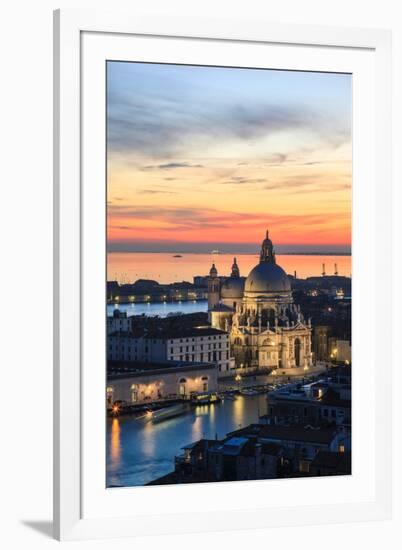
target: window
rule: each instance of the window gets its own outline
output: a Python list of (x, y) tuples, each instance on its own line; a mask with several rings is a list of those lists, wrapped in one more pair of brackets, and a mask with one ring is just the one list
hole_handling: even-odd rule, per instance
[(133, 402), (137, 402), (138, 400), (139, 387), (138, 384), (133, 384), (131, 387), (131, 401)]
[(344, 453), (345, 451), (345, 446), (342, 444), (340, 444), (339, 447), (339, 451), (340, 453)]
[(113, 387), (109, 386), (108, 388), (107, 386), (107, 403), (108, 405), (112, 405), (113, 403), (113, 395), (114, 391)]
[(299, 463), (299, 470), (300, 472), (309, 473), (309, 468), (310, 464), (309, 461), (304, 460), (300, 460)]
[(179, 395), (183, 397), (186, 395), (186, 384), (187, 380), (185, 378), (181, 378), (179, 381)]
[(300, 365), (301, 353), (301, 343), (299, 338), (296, 338), (294, 344), (294, 351), (296, 367), (299, 367)]

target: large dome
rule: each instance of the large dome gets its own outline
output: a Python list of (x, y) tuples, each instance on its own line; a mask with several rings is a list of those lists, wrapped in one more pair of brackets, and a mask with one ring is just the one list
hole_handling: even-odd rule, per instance
[(289, 278), (283, 269), (275, 263), (262, 262), (252, 269), (245, 282), (245, 293), (252, 295), (268, 293), (276, 293), (291, 292), (291, 286)]
[(236, 277), (230, 277), (225, 280), (221, 287), (221, 299), (240, 299), (243, 297), (244, 285), (244, 278)]

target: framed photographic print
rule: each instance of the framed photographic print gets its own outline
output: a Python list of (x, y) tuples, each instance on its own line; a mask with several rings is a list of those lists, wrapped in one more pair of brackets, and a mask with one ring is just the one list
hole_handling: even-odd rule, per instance
[(390, 285), (390, 36), (387, 31), (309, 27), (210, 19), (163, 19), (77, 11), (55, 12), (55, 537), (62, 539), (218, 530), (386, 518), (390, 513), (390, 425), (380, 420), (390, 417), (390, 330), (381, 321), (391, 308)]

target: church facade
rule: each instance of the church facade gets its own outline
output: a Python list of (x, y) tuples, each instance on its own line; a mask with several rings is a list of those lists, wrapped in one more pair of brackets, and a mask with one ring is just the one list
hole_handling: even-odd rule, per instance
[(227, 331), (230, 337), (231, 352), (234, 357), (236, 368), (254, 369), (269, 369), (308, 368), (312, 364), (311, 341), (311, 320), (306, 321), (299, 307), (293, 301), (290, 279), (285, 272), (276, 262), (274, 248), (267, 231), (266, 237), (262, 243), (259, 264), (254, 267), (246, 278), (240, 276), (239, 266), (235, 257), (230, 277), (220, 278), (213, 263), (208, 281), (208, 305), (209, 319), (212, 326)]

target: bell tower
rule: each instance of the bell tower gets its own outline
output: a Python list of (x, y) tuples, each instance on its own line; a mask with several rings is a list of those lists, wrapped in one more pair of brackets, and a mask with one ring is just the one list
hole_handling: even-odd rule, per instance
[(240, 273), (239, 268), (237, 263), (237, 259), (238, 258), (234, 257), (233, 262), (231, 273), (231, 275), (229, 275), (233, 278), (237, 278), (240, 277)]
[(208, 280), (208, 310), (212, 310), (215, 305), (219, 303), (220, 299), (220, 280), (218, 277), (218, 273), (214, 263), (212, 265)]

